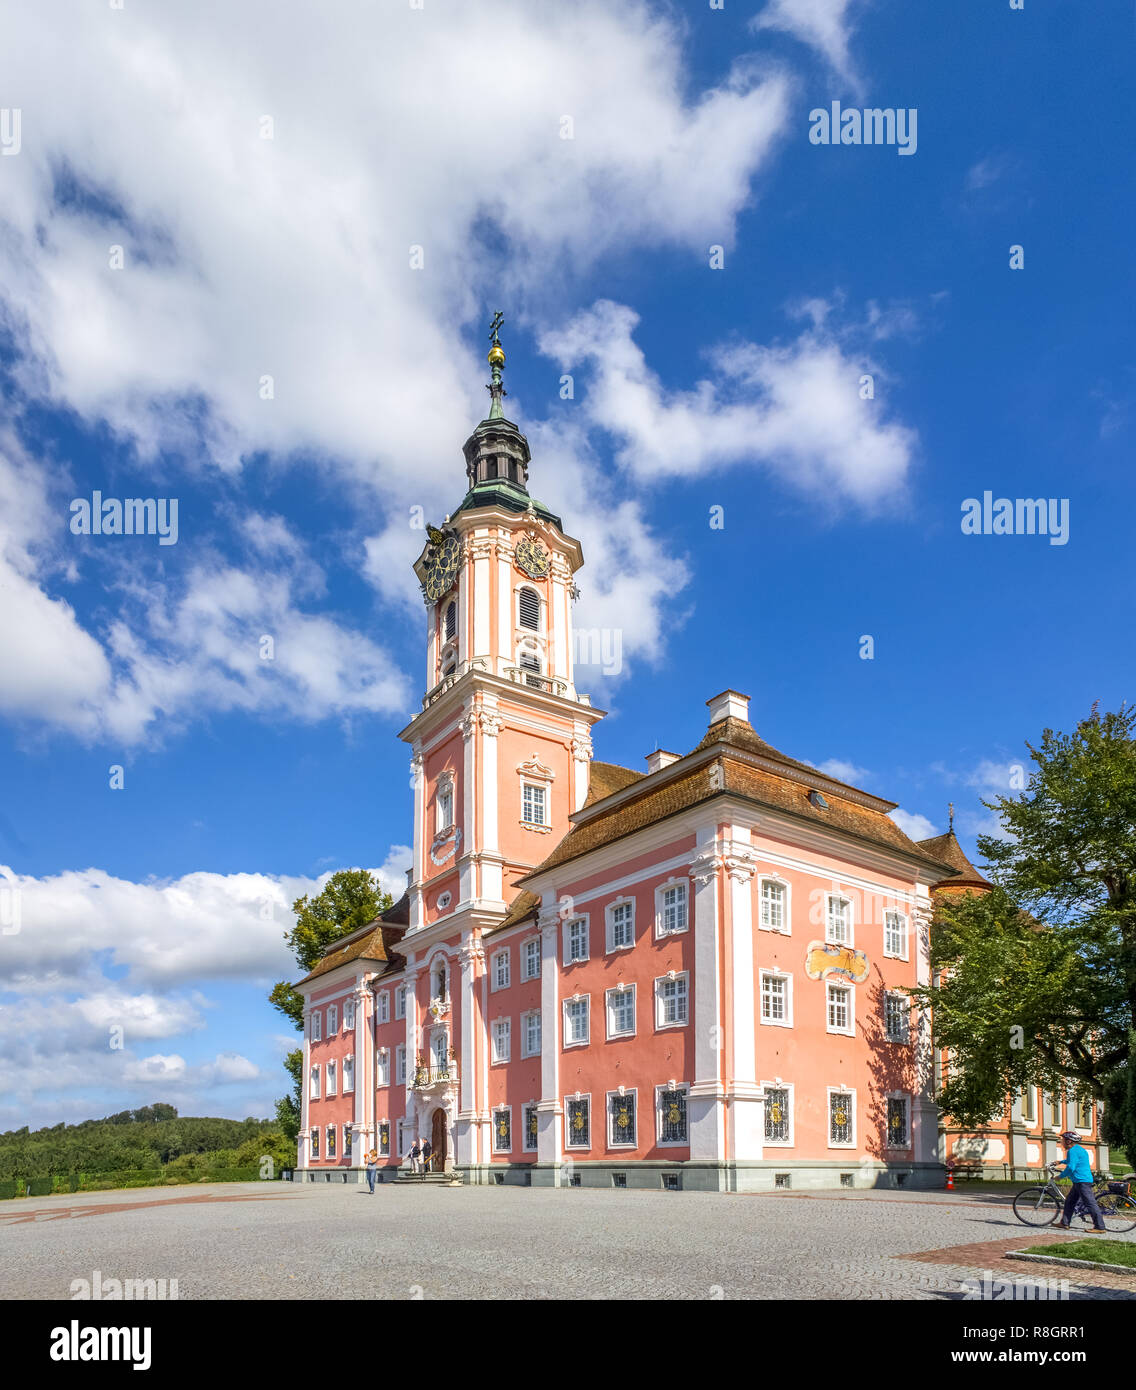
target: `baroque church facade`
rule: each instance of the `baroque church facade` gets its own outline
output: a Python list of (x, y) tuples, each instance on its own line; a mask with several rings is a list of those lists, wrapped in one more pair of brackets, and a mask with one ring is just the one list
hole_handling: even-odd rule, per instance
[(711, 697), (706, 735), (688, 754), (654, 751), (638, 771), (594, 759), (593, 728), (604, 716), (575, 685), (571, 614), (582, 550), (560, 519), (529, 494), (529, 443), (503, 410), (503, 350), (493, 332), (490, 410), (464, 445), (468, 491), (442, 528), (433, 528), (415, 567), (427, 605), (425, 698), (400, 737), (410, 746), (413, 771), (413, 860), (405, 895), (371, 924), (336, 942), (296, 988), (304, 998), (304, 1073), (297, 1179), (361, 1179), (366, 1152), (376, 1148), (384, 1180), (405, 1172), (414, 1142), (431, 1141), (433, 1170), (472, 1182), (705, 1189), (942, 1184), (946, 1157), (1029, 1162), (1055, 1140), (1053, 1097), (1018, 1098), (994, 1138), (951, 1129), (936, 1109), (929, 1022), (903, 991), (929, 981), (929, 927), (936, 893), (985, 890), (953, 834), (914, 843), (889, 816), (893, 804), (780, 753), (752, 728), (746, 696), (730, 690)]

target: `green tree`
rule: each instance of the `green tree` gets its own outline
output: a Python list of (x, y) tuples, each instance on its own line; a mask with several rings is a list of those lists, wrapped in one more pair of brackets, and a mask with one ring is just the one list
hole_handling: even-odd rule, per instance
[(301, 1093), (303, 1057), (302, 1049), (296, 1049), (289, 1052), (284, 1059), (285, 1068), (293, 1078), (293, 1088), (291, 1093), (276, 1100), (276, 1122), (281, 1131), (294, 1143), (298, 1135), (301, 1117)]
[(1002, 836), (979, 836), (978, 848), (997, 887), (985, 896), (955, 896), (939, 904), (932, 932), (932, 970), (946, 974), (914, 995), (933, 1009), (935, 1043), (952, 1052), (951, 1074), (939, 1100), (945, 1110), (964, 1125), (980, 1125), (1000, 1110), (1007, 1095), (1030, 1083), (1106, 1101), (1109, 1108), (1107, 1137), (1132, 1152), (1136, 1131), (1136, 1099), (1131, 1082), (1136, 991), (1136, 709), (1100, 714), (1096, 706), (1070, 735), (1044, 730), (1039, 747), (1027, 745), (1033, 764), (1026, 790), (985, 803), (1001, 820)]

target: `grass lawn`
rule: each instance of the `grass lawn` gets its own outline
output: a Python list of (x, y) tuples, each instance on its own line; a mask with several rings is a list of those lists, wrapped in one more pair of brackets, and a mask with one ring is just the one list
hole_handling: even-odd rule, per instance
[(1071, 1261), (1093, 1261), (1131, 1267), (1136, 1275), (1136, 1243), (1094, 1238), (1088, 1238), (1064, 1244), (1050, 1244), (1026, 1248), (1025, 1253), (1040, 1254)]

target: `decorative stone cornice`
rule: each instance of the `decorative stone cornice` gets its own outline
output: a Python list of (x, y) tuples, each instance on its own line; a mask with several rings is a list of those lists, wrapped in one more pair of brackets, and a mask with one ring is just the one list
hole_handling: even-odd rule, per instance
[(695, 882), (697, 886), (701, 887), (713, 882), (726, 862), (722, 856), (715, 852), (708, 852), (699, 856), (692, 861), (689, 867), (689, 875)]
[(740, 883), (750, 880), (756, 874), (757, 865), (755, 857), (751, 853), (734, 851), (726, 854), (724, 858), (724, 863), (731, 879)]
[(590, 738), (578, 736), (571, 739), (570, 749), (574, 758), (582, 760), (590, 760), (593, 755), (593, 744)]
[(562, 919), (559, 906), (548, 909), (542, 909), (538, 915), (538, 925), (543, 937), (555, 937), (559, 930)]
[(458, 958), (463, 970), (470, 969), (476, 964), (484, 962), (485, 956), (484, 948), (480, 940), (464, 941), (458, 949)]

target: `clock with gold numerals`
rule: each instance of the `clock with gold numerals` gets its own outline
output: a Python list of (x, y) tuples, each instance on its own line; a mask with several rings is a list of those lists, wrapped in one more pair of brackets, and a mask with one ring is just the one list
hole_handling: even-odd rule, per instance
[(431, 527), (428, 532), (431, 542), (431, 546), (425, 558), (425, 589), (428, 600), (434, 602), (441, 598), (452, 586), (458, 570), (460, 561), (460, 543), (456, 536)]
[(526, 535), (517, 543), (515, 557), (517, 566), (532, 579), (543, 579), (549, 573), (551, 561), (549, 553), (531, 535)]

